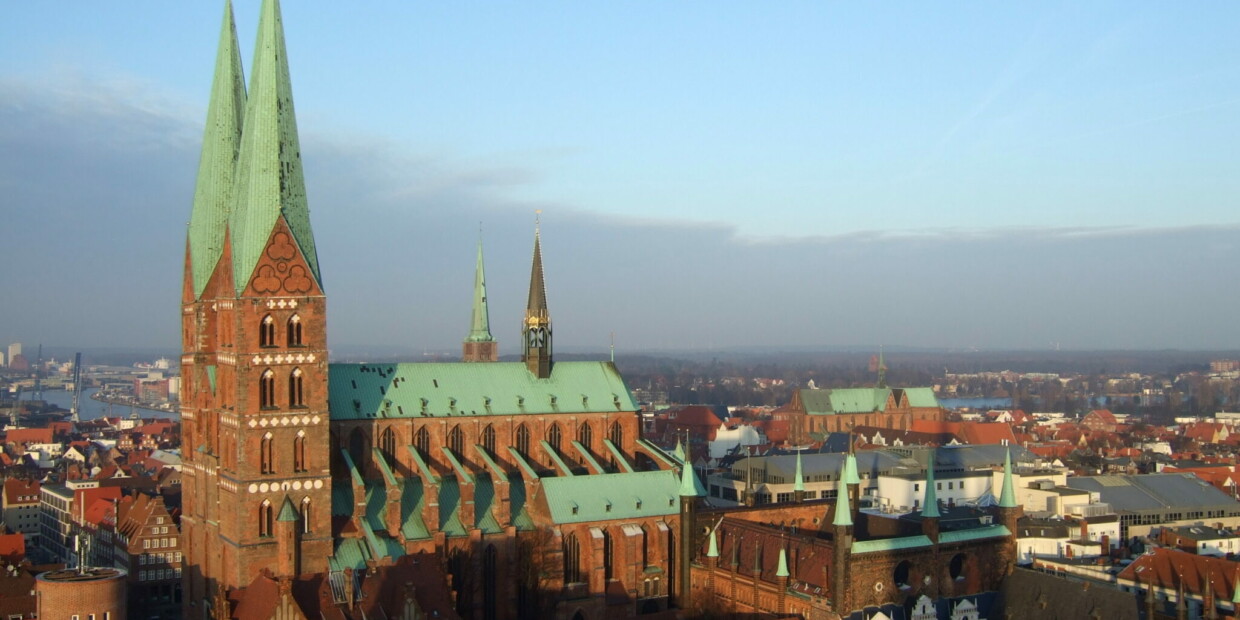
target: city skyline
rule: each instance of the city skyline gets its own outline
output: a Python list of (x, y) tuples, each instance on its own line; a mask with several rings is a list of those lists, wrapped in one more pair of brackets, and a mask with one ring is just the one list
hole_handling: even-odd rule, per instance
[[(612, 331), (620, 350), (891, 344), (916, 347), (1228, 349), (1240, 346), (1226, 309), (1238, 300), (1220, 275), (1237, 259), (1233, 144), (1238, 133), (1235, 43), (1224, 35), (1235, 10), (1212, 4), (1191, 15), (1114, 5), (935, 13), (906, 6), (878, 12), (816, 7), (639, 7), (630, 13), (549, 4), (514, 13), (385, 6), (394, 15), (381, 27), (370, 13), (330, 6), (288, 6), (289, 44), (310, 200), (322, 249), (337, 258), (323, 277), (333, 301), (332, 346), (404, 343), (411, 349), (453, 349), (467, 333), (474, 250), (481, 221), (495, 334), (502, 354), (514, 354), (535, 209), (542, 209), (550, 307), (563, 348), (605, 350)], [(18, 7), (15, 22), (28, 26), (0, 47), (14, 68), (0, 71), (0, 153), (12, 230), (2, 274), (24, 300), (10, 305), (3, 338), (72, 346), (176, 346), (174, 321), (123, 313), (133, 299), (150, 308), (175, 298), (179, 269), (166, 261), (184, 224), (196, 161), (217, 5), (174, 8), (82, 6), (53, 33), (46, 6)], [(254, 33), (253, 7), (237, 5), (244, 60)], [(356, 37), (351, 19), (371, 24), (372, 40)], [(935, 38), (931, 26), (955, 23)]]

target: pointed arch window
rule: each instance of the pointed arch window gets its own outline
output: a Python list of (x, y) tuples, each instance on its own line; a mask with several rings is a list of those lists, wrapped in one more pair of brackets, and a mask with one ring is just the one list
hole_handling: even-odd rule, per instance
[(289, 399), (289, 407), (304, 407), (304, 397), (303, 374), (301, 368), (295, 368), (290, 374), (288, 383)]
[(485, 620), (496, 620), (498, 613), (497, 552), (494, 545), (488, 545), (484, 553), (483, 562), (483, 612)]
[(274, 473), (274, 461), (273, 463), (274, 452), (273, 448), (274, 440), (272, 433), (268, 432), (262, 438), (260, 444), (260, 469), (261, 473), (266, 474)]
[(564, 547), (563, 551), (564, 563), (563, 571), (565, 583), (575, 583), (581, 581), (580, 562), (580, 550), (579, 543), (575, 534), (569, 534), (564, 540)]
[(298, 473), (302, 473), (307, 471), (307, 467), (305, 451), (305, 430), (299, 430), (297, 435), (294, 440), (293, 447), (294, 472)]
[(623, 427), (619, 421), (615, 421), (610, 425), (609, 432), (609, 438), (612, 444), (618, 449), (623, 449), (623, 442), (624, 436)]
[(260, 407), (264, 409), (271, 409), (275, 408), (275, 401), (274, 397), (275, 393), (274, 384), (275, 373), (270, 369), (266, 369), (260, 377), (259, 386), (260, 393), (259, 395)]
[(270, 500), (264, 500), (259, 508), (258, 515), (259, 537), (272, 537), (273, 527), (272, 506)]
[(463, 448), (464, 440), (463, 433), (459, 425), (452, 427), (448, 434), (448, 448), (459, 458), (463, 453)]
[(553, 423), (547, 433), (547, 441), (558, 453), (561, 449), (562, 434), (558, 423)]
[(587, 449), (591, 449), (593, 433), (591, 425), (587, 422), (582, 422), (578, 429), (577, 440), (581, 445)]
[(529, 452), (529, 444), (530, 438), (529, 431), (525, 424), (523, 423), (518, 425), (515, 434), (515, 446), (518, 452), (523, 456), (528, 456)]
[(493, 456), (495, 452), (496, 435), (492, 425), (488, 424), (482, 431), (482, 445), (489, 455)]
[(303, 336), (302, 323), (299, 315), (295, 314), (288, 320), (286, 329), (287, 333), (287, 346), (294, 347), (303, 346)]
[(605, 579), (609, 580), (613, 578), (613, 541), (610, 532), (604, 527), (602, 531), (603, 537), (603, 562)]
[(302, 499), (300, 512), (302, 521), (303, 533), (311, 533), (311, 500), (309, 496), (307, 496)]
[(392, 428), (389, 427), (384, 429), (380, 436), (380, 450), (387, 461), (389, 465), (394, 465), (396, 452), (396, 437)]
[(415, 448), (423, 459), (428, 459), (430, 452), (430, 438), (429, 433), (425, 427), (421, 427), (415, 434), (414, 439), (414, 446)]
[(276, 346), (275, 339), (275, 319), (270, 315), (265, 315), (260, 323), (259, 330), (259, 341), (260, 347), (270, 348)]

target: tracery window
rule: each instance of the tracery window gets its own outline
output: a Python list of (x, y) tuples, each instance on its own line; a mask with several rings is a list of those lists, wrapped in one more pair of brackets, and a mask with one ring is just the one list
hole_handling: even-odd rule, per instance
[(264, 500), (259, 508), (258, 517), (259, 537), (271, 537), (273, 530), (272, 506), (270, 500)]
[(264, 474), (274, 473), (274, 464), (273, 435), (269, 432), (262, 437), (260, 444), (260, 472)]
[(274, 385), (274, 379), (275, 373), (270, 369), (266, 369), (260, 377), (259, 385), (260, 395), (260, 407), (264, 409), (270, 409), (275, 408), (275, 403), (274, 396), (275, 392)]
[(295, 314), (287, 321), (287, 346), (294, 347), (303, 345), (303, 337), (302, 324), (299, 315)]
[(289, 403), (289, 407), (304, 407), (304, 397), (303, 374), (301, 368), (295, 368), (290, 374), (288, 383)]
[(275, 341), (275, 321), (271, 315), (267, 315), (260, 321), (259, 334), (259, 341), (260, 347), (272, 347), (276, 346)]

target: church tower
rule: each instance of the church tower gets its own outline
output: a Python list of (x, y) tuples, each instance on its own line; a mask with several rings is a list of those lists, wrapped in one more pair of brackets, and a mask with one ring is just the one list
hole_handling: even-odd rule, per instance
[(489, 314), (485, 278), (482, 241), (478, 240), (477, 257), (471, 320), (471, 331), (463, 342), (462, 349), (462, 362), (493, 362), (498, 360), (498, 354), (497, 343), (490, 332), (489, 325)]
[(540, 230), (536, 228), (531, 277), (527, 307), (523, 329), (524, 352), (523, 360), (531, 372), (539, 378), (550, 378), (552, 363), (552, 327), (547, 305), (540, 242)]
[[(301, 557), (301, 572), (325, 572), (331, 549), (326, 324), (326, 305), (307, 205), (279, 5), (277, 0), (264, 0), (248, 95), (244, 94), (231, 7), (226, 10), (189, 236), (185, 294), (184, 376), (190, 389), (186, 406), (184, 532), (187, 539), (186, 617), (222, 617), (219, 592), (247, 586), (260, 572), (280, 573), (282, 557)], [(276, 527), (288, 528), (290, 504), (298, 511), (297, 537), (281, 540)], [(217, 261), (207, 269), (199, 259)], [(236, 159), (229, 174), (227, 160)], [(244, 116), (236, 114), (244, 101)]]

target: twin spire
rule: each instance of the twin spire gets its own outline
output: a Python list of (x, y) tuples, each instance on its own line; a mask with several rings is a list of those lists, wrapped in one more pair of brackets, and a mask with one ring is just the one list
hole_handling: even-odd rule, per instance
[(231, 242), (233, 283), (238, 294), (247, 287), (280, 218), (283, 218), (316, 283), (322, 284), (309, 217), (283, 32), (278, 0), (263, 0), (248, 96), (245, 87), (231, 2), (226, 1), (188, 237), (194, 297), (200, 298), (222, 255), (225, 237)]

